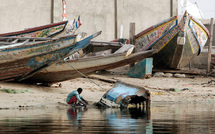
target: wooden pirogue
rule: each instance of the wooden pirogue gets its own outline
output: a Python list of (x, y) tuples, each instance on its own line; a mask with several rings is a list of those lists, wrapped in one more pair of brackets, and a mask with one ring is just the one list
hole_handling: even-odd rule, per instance
[(64, 36), (63, 37), (50, 39), (51, 38), (32, 38), (10, 37), (0, 37), (0, 81), (20, 81), (25, 79), (31, 76), (37, 72), (43, 69), (56, 62), (58, 62), (68, 56), (72, 54), (72, 53), (84, 48), (90, 43), (89, 41), (93, 38), (99, 35), (102, 32), (98, 32), (80, 41), (77, 40), (78, 35), (74, 35)]
[[(134, 47), (134, 45), (128, 44), (123, 45), (119, 48), (117, 50), (111, 49), (107, 49), (103, 51), (95, 50), (98, 49), (99, 45), (96, 45), (90, 44), (87, 48), (83, 50), (83, 53), (79, 54), (78, 57), (68, 59), (64, 61), (62, 61), (52, 65), (41, 71), (40, 71), (28, 79), (28, 81), (42, 83), (52, 83), (59, 82), (63, 81), (80, 77), (83, 77), (83, 74), (88, 75), (96, 72), (97, 71), (103, 70), (107, 70), (123, 66), (129, 64), (134, 63), (150, 56), (153, 54), (154, 50), (150, 50), (142, 52), (132, 53), (131, 53)], [(99, 49), (103, 49), (106, 47), (101, 45), (102, 48)], [(84, 57), (80, 56), (83, 55)]]
[(74, 34), (77, 29), (82, 25), (82, 23), (79, 16), (77, 21), (74, 20), (73, 22), (71, 21), (63, 21), (55, 23), (39, 26), (38, 27), (28, 28), (24, 30), (11, 32), (8, 33), (4, 33), (0, 34), (0, 37), (26, 37), (24, 38), (33, 37), (41, 37), (41, 38), (61, 36), (70, 35)]
[(135, 50), (139, 51), (143, 51), (151, 49), (155, 49), (157, 51), (156, 52), (153, 56), (153, 62), (154, 68), (171, 68), (178, 69), (182, 68), (188, 64), (193, 58), (200, 54), (200, 53), (207, 41), (209, 37), (209, 33), (206, 27), (199, 21), (194, 18), (186, 12), (185, 12), (183, 16), (182, 17), (178, 16), (172, 17), (164, 21), (145, 30), (141, 32), (135, 36), (135, 44), (137, 49)]

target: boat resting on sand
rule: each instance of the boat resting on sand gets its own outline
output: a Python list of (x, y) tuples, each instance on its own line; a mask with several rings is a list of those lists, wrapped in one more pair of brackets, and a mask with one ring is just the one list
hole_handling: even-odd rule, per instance
[(64, 21), (56, 23), (48, 24), (49, 25), (44, 25), (32, 28), (29, 28), (24, 30), (0, 34), (0, 37), (26, 37), (24, 38), (33, 37), (41, 37), (41, 38), (61, 36), (70, 35), (74, 34), (74, 33), (81, 25), (82, 24), (80, 20), (80, 16), (79, 16), (77, 21), (74, 20), (73, 22), (69, 21)]
[(137, 49), (135, 50), (139, 51), (143, 51), (153, 49), (157, 50), (156, 51), (156, 52), (153, 56), (153, 64), (154, 68), (168, 68), (179, 69), (184, 67), (195, 57), (200, 54), (209, 37), (209, 33), (207, 29), (202, 23), (191, 16), (190, 16), (186, 11), (180, 20), (179, 16), (172, 17), (164, 21), (145, 30), (141, 32), (135, 36), (135, 45)]
[[(150, 56), (153, 54), (154, 50), (144, 51), (145, 52), (132, 53), (134, 46), (130, 44), (126, 44), (115, 50), (116, 51), (110, 52), (113, 50), (109, 49), (105, 51), (99, 51), (98, 53), (93, 45), (90, 45), (85, 49), (83, 54), (87, 54), (85, 52), (86, 49), (88, 55), (86, 55), (82, 58), (78, 58), (68, 59), (52, 65), (41, 71), (37, 73), (28, 79), (28, 81), (40, 83), (54, 83), (76, 78), (80, 77), (84, 77), (83, 76), (82, 74), (87, 75), (94, 73), (97, 71), (111, 69), (123, 66), (129, 64), (134, 63)], [(101, 45), (101, 49), (105, 48)]]
[(71, 54), (84, 48), (90, 43), (89, 41), (93, 38), (99, 35), (102, 32), (98, 32), (88, 37), (84, 40), (78, 41), (76, 40), (77, 36), (78, 35), (71, 35), (53, 39), (55, 38), (49, 39), (51, 38), (31, 38), (11, 37), (0, 37), (0, 81), (21, 81), (27, 78), (56, 62), (58, 62)]

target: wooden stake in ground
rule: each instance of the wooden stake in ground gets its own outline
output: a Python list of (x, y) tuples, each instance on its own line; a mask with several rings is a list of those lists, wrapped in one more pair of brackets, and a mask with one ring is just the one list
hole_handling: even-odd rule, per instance
[(207, 75), (211, 74), (210, 73), (211, 57), (211, 48), (213, 40), (213, 30), (214, 18), (211, 18), (211, 20), (210, 25), (211, 23), (210, 32), (210, 41), (209, 39), (210, 43), (209, 41), (208, 52), (208, 57), (207, 70)]
[[(135, 38), (134, 40), (135, 32), (135, 23), (130, 23), (129, 30), (129, 43), (135, 45)], [(130, 64), (130, 67), (134, 66), (134, 64)], [(134, 47), (134, 52), (136, 52), (135, 48)]]

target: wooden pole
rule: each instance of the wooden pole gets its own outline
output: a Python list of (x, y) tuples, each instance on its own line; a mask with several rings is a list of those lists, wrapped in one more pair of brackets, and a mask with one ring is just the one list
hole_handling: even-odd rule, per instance
[(54, 23), (54, 0), (51, 0), (51, 12), (50, 19), (51, 23)]
[[(135, 44), (135, 38), (134, 40), (135, 34), (135, 23), (130, 23), (129, 28), (129, 40), (130, 44), (136, 45)], [(135, 64), (130, 64), (130, 67), (133, 67), (134, 65)], [(136, 52), (136, 50), (134, 47), (134, 52)]]
[(173, 12), (173, 8), (174, 4), (173, 0), (170, 0), (170, 17), (172, 17), (174, 13)]
[(210, 30), (210, 41), (209, 39), (210, 43), (209, 41), (208, 52), (208, 57), (207, 70), (207, 75), (211, 74), (210, 73), (211, 57), (211, 50), (213, 39), (213, 32), (214, 18), (211, 18), (211, 20), (210, 25), (211, 23)]
[(115, 39), (117, 39), (117, 33), (118, 35), (117, 26), (117, 22), (118, 24), (117, 19), (117, 0), (114, 0), (114, 14), (115, 22), (114, 20), (115, 33)]
[(135, 42), (134, 38), (135, 34), (135, 23), (130, 23), (129, 28), (129, 38), (130, 44), (133, 44), (134, 46)]

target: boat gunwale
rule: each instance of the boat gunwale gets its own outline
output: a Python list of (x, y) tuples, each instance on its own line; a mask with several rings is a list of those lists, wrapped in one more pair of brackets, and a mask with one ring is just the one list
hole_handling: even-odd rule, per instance
[[(161, 26), (166, 24), (167, 23), (171, 21), (177, 20), (179, 18), (176, 16), (172, 16), (174, 17), (171, 17), (159, 23), (148, 28), (141, 32), (136, 35), (135, 36), (135, 40), (139, 38), (142, 38), (140, 37), (144, 35), (145, 34), (146, 34), (151, 31)], [(178, 24), (177, 22), (176, 25)]]
[[(153, 42), (147, 46), (147, 48), (143, 50), (143, 51), (147, 50), (153, 46), (155, 44), (162, 38), (168, 34), (173, 28), (178, 27), (178, 21), (176, 18), (175, 20), (173, 19), (167, 22), (173, 21), (176, 21), (176, 24), (170, 29), (163, 34)], [(166, 24), (168, 22), (163, 23), (162, 25), (156, 26), (158, 27), (151, 29), (154, 30), (152, 29), (157, 30), (155, 29), (161, 26)], [(158, 50), (156, 51), (159, 52), (167, 43), (163, 45), (162, 48), (161, 48)], [(137, 38), (140, 38), (149, 32), (150, 31), (147, 32), (141, 36)]]
[(63, 29), (60, 31), (50, 36), (46, 36), (49, 37), (51, 37), (63, 31), (68, 23), (68, 21), (61, 21), (63, 22), (59, 22), (45, 25), (32, 28), (30, 28), (25, 30), (15, 31), (17, 32), (4, 33), (0, 34), (0, 37), (4, 37), (7, 36), (5, 37), (16, 36), (20, 35), (24, 34), (22, 35), (26, 34), (38, 31), (52, 27), (61, 25), (65, 25)]
[[(74, 39), (74, 40), (73, 44), (77, 42), (76, 39), (77, 35), (68, 35), (70, 36), (58, 37), (60, 38), (55, 38), (48, 40), (37, 42), (33, 43), (35, 42), (30, 42), (30, 43), (25, 45), (21, 45), (9, 48), (10, 47), (2, 49), (1, 50), (0, 52), (15, 51), (13, 50), (25, 49), (39, 47), (43, 46), (43, 45), (45, 46), (51, 44), (53, 44), (57, 42), (65, 41)], [(16, 44), (15, 42), (14, 44)], [(43, 44), (47, 44), (45, 45)]]

